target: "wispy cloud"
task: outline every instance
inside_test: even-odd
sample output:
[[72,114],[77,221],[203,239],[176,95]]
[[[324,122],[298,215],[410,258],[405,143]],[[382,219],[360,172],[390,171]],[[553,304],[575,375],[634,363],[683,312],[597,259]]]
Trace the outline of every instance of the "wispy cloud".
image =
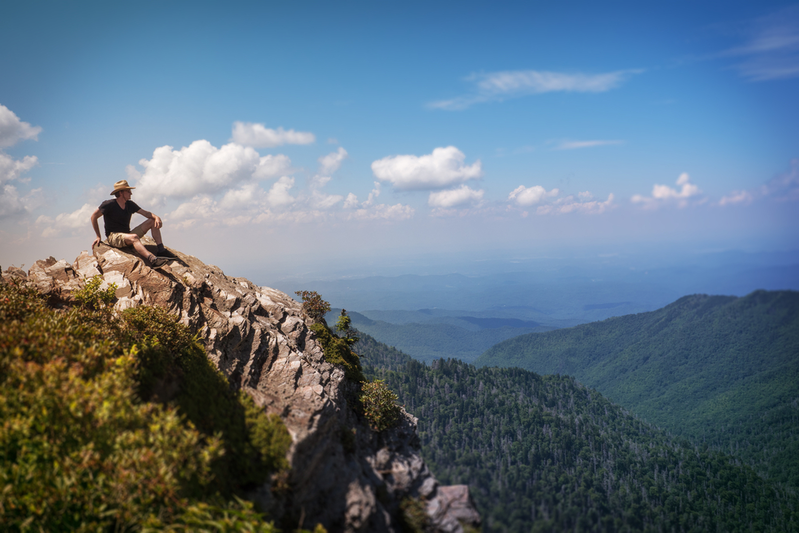
[[749,191],[743,190],[734,191],[729,194],[722,197],[718,203],[719,206],[733,205],[740,204],[747,205],[751,203],[753,199],[753,195]]
[[780,174],[761,187],[761,195],[774,198],[780,201],[794,201],[799,200],[799,158],[795,158],[790,161],[790,170]]
[[769,200],[779,202],[792,202],[799,201],[799,158],[795,158],[790,161],[790,168],[785,172],[779,174],[766,183],[759,187],[747,190],[735,190],[724,196],[718,201],[718,206],[745,206],[757,201]]
[[590,192],[587,191],[578,193],[578,199],[571,195],[556,200],[550,204],[537,207],[536,213],[540,215],[553,214],[566,214],[576,212],[587,214],[601,214],[610,209],[616,206],[613,204],[614,196],[611,192],[605,201],[594,200],[593,196]]
[[741,58],[735,67],[743,77],[751,81],[766,81],[799,77],[799,6],[792,6],[755,20],[748,29],[746,40],[743,44],[723,52],[721,56],[731,56]]
[[597,140],[575,141],[566,140],[568,141],[561,141],[551,149],[554,150],[570,150],[595,147],[599,146],[618,145],[625,143],[621,140]]
[[571,92],[594,93],[604,92],[617,88],[633,75],[644,71],[637,69],[631,69],[597,74],[571,73],[529,70],[507,71],[471,74],[466,80],[472,83],[472,90],[469,94],[451,99],[432,102],[428,105],[432,108],[450,110],[462,110],[478,103],[496,101],[528,95],[552,92]]

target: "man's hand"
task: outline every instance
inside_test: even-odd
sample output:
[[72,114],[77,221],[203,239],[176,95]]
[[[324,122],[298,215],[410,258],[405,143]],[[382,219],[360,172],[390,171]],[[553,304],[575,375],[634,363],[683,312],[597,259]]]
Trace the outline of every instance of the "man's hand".
[[101,242],[101,237],[96,237],[92,244],[92,249],[98,244]]
[[154,228],[159,229],[161,226],[162,228],[162,223],[161,219],[157,215],[153,215],[154,224]]

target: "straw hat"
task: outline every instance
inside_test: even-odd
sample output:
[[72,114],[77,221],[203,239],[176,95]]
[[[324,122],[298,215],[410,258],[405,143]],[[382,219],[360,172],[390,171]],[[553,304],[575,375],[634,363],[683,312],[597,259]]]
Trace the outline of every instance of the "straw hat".
[[112,196],[121,191],[135,189],[135,187],[131,187],[126,180],[119,180],[114,185],[114,190],[110,194]]

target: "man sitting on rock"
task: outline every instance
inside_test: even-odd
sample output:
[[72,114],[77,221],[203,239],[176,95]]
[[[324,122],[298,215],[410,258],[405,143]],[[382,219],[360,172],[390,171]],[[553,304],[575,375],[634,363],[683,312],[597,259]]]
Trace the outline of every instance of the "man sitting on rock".
[[[176,256],[164,248],[160,230],[162,223],[160,217],[139,207],[131,198],[134,187],[130,187],[126,180],[116,181],[111,195],[117,199],[104,201],[90,217],[91,222],[96,235],[91,248],[101,242],[98,219],[103,216],[107,244],[113,247],[120,248],[132,245],[136,252],[145,262],[149,267],[159,267]],[[140,239],[150,230],[157,245],[157,256],[149,252]],[[134,213],[142,214],[147,220],[132,230],[130,228],[130,220]]]

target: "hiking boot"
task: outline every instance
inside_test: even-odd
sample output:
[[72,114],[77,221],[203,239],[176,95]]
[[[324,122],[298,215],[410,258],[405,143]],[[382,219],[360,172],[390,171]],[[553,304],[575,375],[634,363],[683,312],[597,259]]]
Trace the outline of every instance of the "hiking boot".
[[177,259],[177,256],[166,248],[163,249],[158,251],[158,255],[159,257],[163,257],[171,259]]
[[151,260],[151,268],[156,268],[161,266],[169,262],[170,258],[165,257],[161,256],[158,256]]

